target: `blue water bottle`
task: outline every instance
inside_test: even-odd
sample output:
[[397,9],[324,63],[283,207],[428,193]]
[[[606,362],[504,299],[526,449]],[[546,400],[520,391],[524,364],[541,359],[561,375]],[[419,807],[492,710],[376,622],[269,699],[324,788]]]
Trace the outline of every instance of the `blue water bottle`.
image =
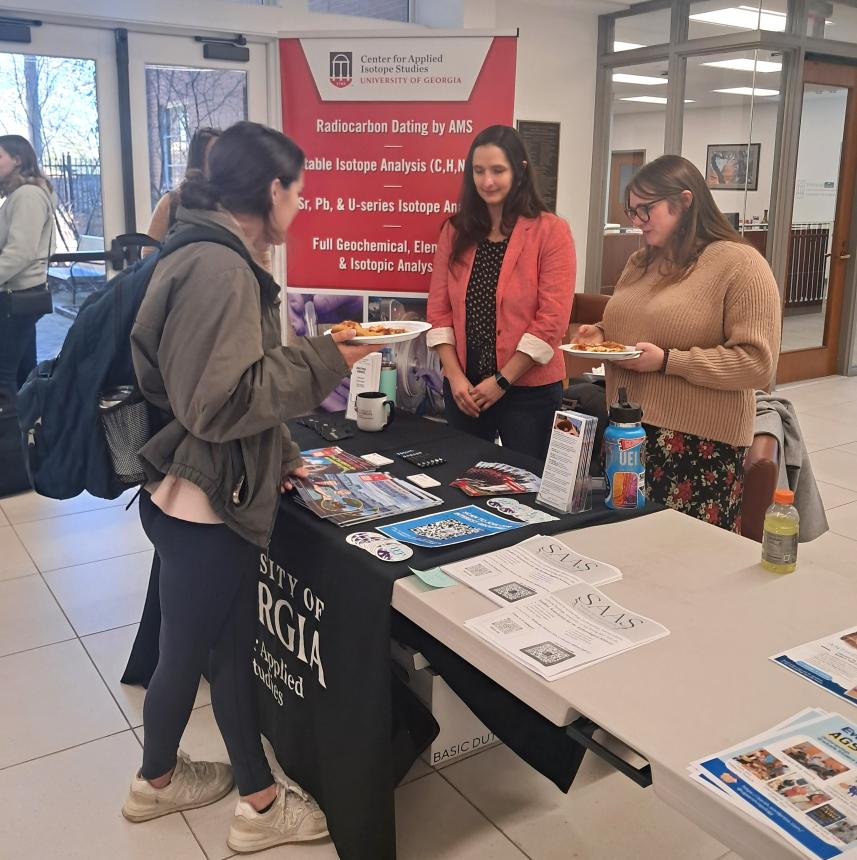
[[642,410],[639,404],[628,401],[627,393],[624,388],[619,388],[619,401],[610,406],[609,413],[610,422],[604,433],[605,469],[607,488],[606,507],[613,509],[627,509],[642,508],[645,504],[645,451],[646,433],[642,425]]

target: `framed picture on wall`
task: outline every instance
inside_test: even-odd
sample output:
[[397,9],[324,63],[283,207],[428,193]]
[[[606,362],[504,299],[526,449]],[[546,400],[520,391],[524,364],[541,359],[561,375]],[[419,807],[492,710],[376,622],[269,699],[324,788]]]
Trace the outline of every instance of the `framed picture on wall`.
[[708,187],[714,190],[745,190],[754,191],[758,189],[758,173],[761,143],[744,144],[707,145],[706,178]]

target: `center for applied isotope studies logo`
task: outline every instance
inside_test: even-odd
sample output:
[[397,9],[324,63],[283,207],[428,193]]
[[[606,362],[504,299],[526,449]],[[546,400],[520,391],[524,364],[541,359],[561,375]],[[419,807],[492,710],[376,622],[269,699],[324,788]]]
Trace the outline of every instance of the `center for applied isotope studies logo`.
[[329,56],[330,68],[330,81],[335,87],[344,88],[351,84],[352,80],[352,52],[339,52],[330,52]]

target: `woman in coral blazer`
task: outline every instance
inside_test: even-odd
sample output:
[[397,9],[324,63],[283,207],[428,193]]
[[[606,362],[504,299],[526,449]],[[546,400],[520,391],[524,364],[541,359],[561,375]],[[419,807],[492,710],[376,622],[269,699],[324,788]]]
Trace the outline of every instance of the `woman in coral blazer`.
[[513,128],[499,125],[487,128],[474,139],[467,157],[458,212],[443,225],[434,262],[426,315],[433,327],[426,340],[437,352],[444,368],[445,414],[450,425],[493,442],[498,433],[504,446],[540,458],[545,458],[553,413],[561,405],[564,362],[557,348],[568,328],[575,281],[575,250],[568,224],[548,211],[539,194],[523,142]]

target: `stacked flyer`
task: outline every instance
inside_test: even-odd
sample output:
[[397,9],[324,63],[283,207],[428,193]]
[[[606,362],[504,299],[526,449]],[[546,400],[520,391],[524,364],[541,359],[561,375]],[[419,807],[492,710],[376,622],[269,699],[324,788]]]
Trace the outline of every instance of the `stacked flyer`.
[[556,411],[540,488],[536,502],[559,511],[575,513],[590,508],[589,479],[589,467],[592,456],[597,424],[597,418],[569,411]]
[[688,768],[692,779],[777,832],[805,855],[812,858],[857,857],[857,723],[852,719],[818,709],[808,709],[764,732],[727,749],[692,763]]
[[442,504],[442,499],[383,472],[352,472],[291,479],[298,493],[296,501],[320,517],[341,527],[351,526],[377,519],[405,514]]
[[621,580],[622,573],[614,566],[582,555],[554,537],[535,536],[517,545],[470,559],[441,566],[445,573],[489,598],[504,608],[466,621],[465,625],[493,645],[547,680],[555,680],[594,663],[668,635],[669,631],[663,625],[619,605],[595,586]]
[[308,478],[293,478],[292,482],[297,492],[296,501],[320,517],[341,527],[356,525],[366,521],[405,514],[442,504],[440,498],[394,477],[388,473],[373,471],[374,467],[370,462],[334,446],[301,452],[308,474]]
[[501,463],[481,461],[466,470],[463,476],[452,482],[451,486],[457,487],[470,496],[502,495],[537,492],[540,487],[540,477],[527,470]]

